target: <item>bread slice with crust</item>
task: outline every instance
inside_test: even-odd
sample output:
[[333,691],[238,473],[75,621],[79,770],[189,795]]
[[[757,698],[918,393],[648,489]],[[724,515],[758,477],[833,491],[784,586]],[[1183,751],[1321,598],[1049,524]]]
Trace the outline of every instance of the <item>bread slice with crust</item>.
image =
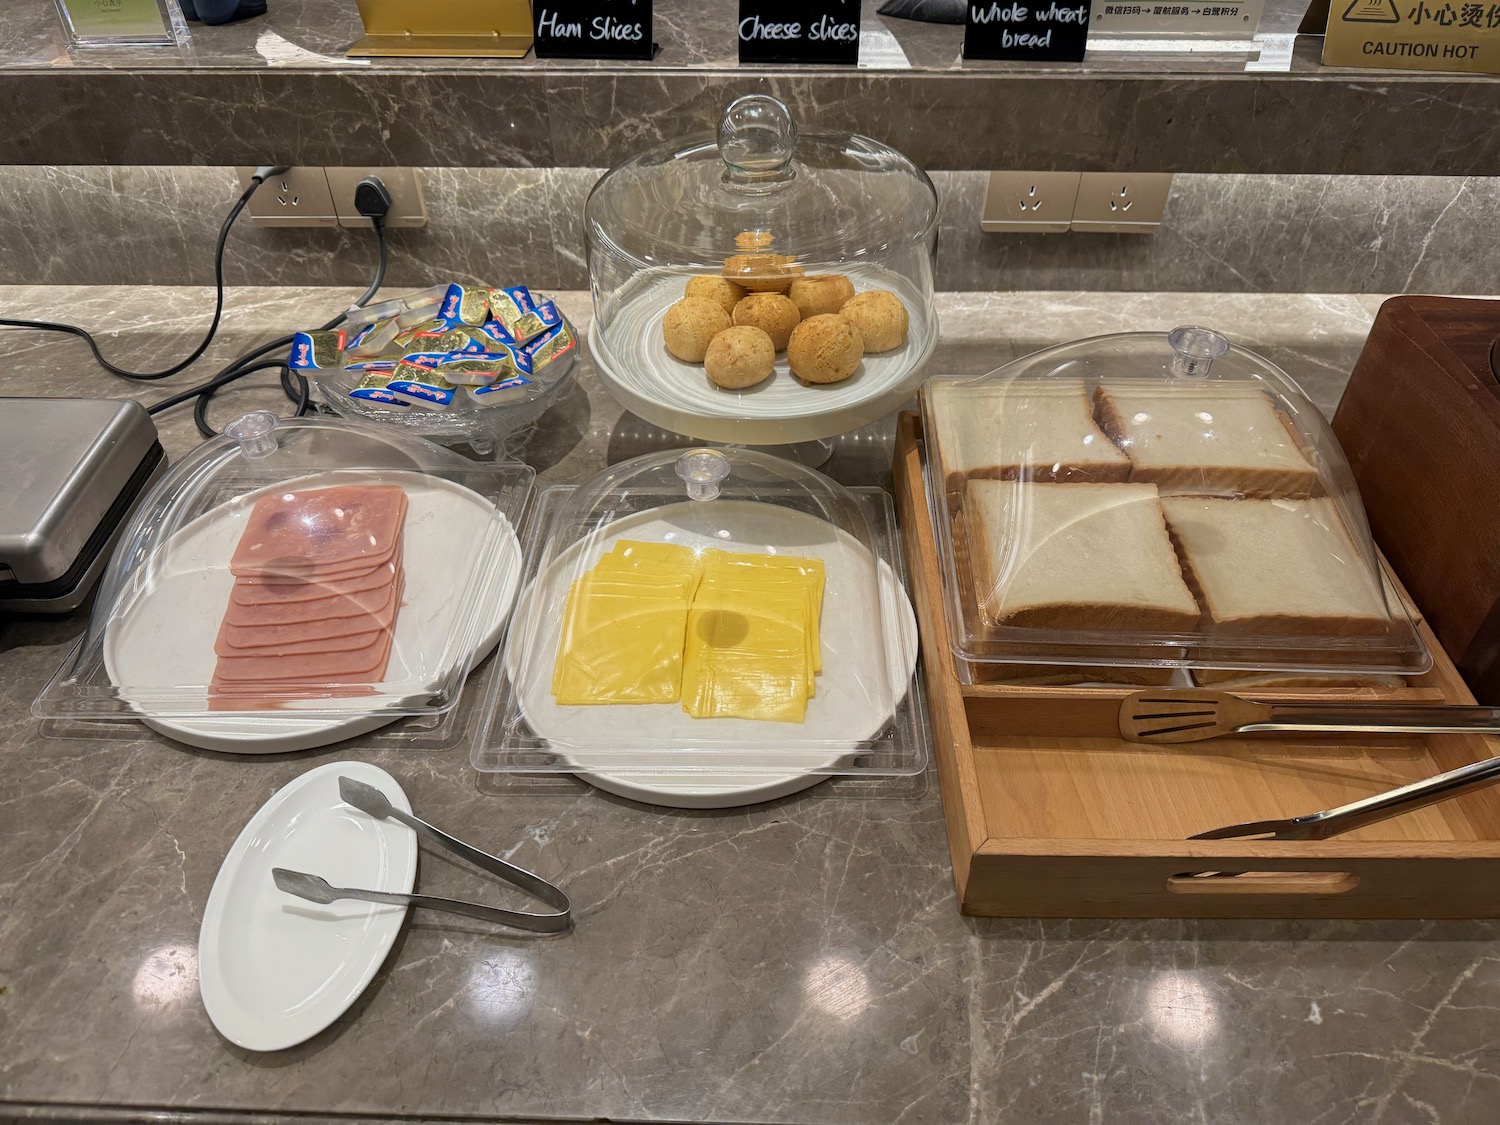
[[1218,632],[1272,635],[1380,635],[1393,628],[1379,579],[1370,572],[1365,556],[1357,550],[1332,499],[1276,500],[1165,497],[1160,501],[1190,583]]
[[1318,473],[1300,443],[1268,395],[1253,385],[1200,383],[1141,385],[1103,383],[1095,389],[1095,404],[1101,426],[1132,461],[1131,482],[1154,482],[1164,491],[1246,495],[1254,497],[1306,497],[1318,493]]
[[1096,424],[1088,395],[1081,378],[976,384],[937,379],[927,386],[928,419],[932,428],[927,440],[938,449],[948,491],[957,492],[966,478],[1086,482],[1127,481],[1132,463]]
[[1176,632],[1195,629],[1201,620],[1200,608],[1184,581],[1165,525],[1157,488],[1149,484],[1069,484],[971,479],[965,489],[966,528],[977,601],[986,626],[1101,632]]

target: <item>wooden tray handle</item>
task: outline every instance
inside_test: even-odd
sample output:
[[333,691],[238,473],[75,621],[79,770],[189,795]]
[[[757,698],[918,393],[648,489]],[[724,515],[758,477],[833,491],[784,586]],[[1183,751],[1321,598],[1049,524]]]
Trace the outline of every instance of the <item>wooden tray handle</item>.
[[1214,873],[1186,873],[1169,876],[1166,881],[1167,892],[1175,894],[1226,896],[1338,895],[1352,891],[1360,884],[1360,876],[1350,872],[1328,871],[1251,871],[1231,875]]

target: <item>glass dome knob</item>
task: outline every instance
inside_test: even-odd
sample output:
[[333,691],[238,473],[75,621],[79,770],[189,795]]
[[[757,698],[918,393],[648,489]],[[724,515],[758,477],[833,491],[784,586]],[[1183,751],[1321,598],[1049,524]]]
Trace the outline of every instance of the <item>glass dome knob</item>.
[[789,108],[776,98],[766,95],[745,95],[728,105],[718,129],[717,138],[720,155],[726,165],[725,179],[742,182],[762,182],[788,179],[792,175],[791,164],[797,141],[797,130]]
[[268,411],[254,411],[240,417],[227,425],[223,433],[237,441],[244,456],[252,459],[268,456],[277,450],[276,428],[279,420],[277,415]]
[[1172,371],[1176,375],[1200,378],[1207,376],[1214,361],[1230,352],[1230,344],[1224,337],[1209,329],[1195,326],[1181,326],[1168,333],[1168,341],[1174,352]]
[[676,474],[686,483],[687,493],[693,500],[711,500],[719,496],[719,485],[730,473],[729,459],[722,453],[715,450],[700,449],[683,453],[678,459],[675,468]]

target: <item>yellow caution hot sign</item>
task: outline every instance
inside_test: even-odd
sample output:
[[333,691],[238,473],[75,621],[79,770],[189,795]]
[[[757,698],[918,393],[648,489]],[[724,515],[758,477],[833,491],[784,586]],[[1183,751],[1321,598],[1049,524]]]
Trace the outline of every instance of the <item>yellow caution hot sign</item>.
[[1333,0],[1330,9],[1322,61],[1327,65],[1500,73],[1500,4],[1421,0]]

